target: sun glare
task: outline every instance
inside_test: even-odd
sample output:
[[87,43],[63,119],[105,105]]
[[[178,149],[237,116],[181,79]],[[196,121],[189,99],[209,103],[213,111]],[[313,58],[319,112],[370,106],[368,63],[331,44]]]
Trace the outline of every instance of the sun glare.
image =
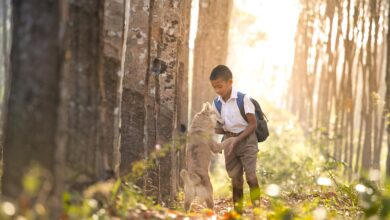
[[261,99],[265,99],[272,102],[278,106],[282,105],[284,95],[286,91],[294,57],[294,37],[300,8],[298,0],[235,0],[231,23],[229,51],[227,64],[231,67],[235,76],[235,86],[240,90],[250,94],[254,97]]

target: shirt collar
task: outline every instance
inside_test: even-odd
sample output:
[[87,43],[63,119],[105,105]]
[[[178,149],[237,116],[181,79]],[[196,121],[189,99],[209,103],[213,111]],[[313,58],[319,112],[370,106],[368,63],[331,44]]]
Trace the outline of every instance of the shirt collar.
[[[231,99],[237,99],[237,90],[234,88],[232,88],[231,95],[229,99],[226,101],[229,101]],[[218,95],[218,101],[221,102],[225,102],[220,95],[219,97]]]

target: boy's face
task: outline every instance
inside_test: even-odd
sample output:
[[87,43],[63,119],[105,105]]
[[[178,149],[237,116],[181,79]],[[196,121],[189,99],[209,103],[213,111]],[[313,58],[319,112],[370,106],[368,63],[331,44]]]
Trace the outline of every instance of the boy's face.
[[224,98],[228,95],[231,90],[232,86],[232,79],[230,79],[226,81],[221,78],[218,78],[214,80],[211,80],[211,83],[214,89],[217,94]]

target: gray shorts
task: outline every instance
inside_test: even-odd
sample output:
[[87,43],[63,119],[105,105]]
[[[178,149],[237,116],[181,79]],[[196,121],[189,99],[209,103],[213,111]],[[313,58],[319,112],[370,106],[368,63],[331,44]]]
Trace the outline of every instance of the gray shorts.
[[242,178],[244,171],[247,179],[251,179],[256,178],[256,167],[258,148],[258,143],[257,138],[254,132],[243,140],[234,148],[233,152],[229,155],[226,154],[226,150],[224,153],[225,157],[225,164],[227,172],[230,178],[234,179],[238,178]]

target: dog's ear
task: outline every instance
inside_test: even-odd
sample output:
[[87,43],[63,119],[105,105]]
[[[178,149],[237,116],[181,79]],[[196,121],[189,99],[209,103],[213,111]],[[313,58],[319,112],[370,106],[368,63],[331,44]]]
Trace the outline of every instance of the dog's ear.
[[205,111],[212,111],[212,108],[209,102],[207,102],[203,104],[203,107],[202,112]]

